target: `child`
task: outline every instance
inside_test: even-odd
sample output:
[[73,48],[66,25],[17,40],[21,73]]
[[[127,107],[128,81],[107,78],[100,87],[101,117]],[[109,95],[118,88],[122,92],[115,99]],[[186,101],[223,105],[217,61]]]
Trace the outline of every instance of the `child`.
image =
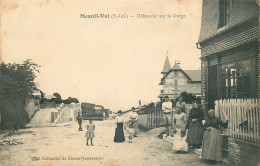
[[95,124],[92,124],[93,121],[91,117],[89,120],[89,124],[87,124],[87,130],[86,134],[87,142],[87,146],[89,146],[88,143],[89,137],[91,140],[91,146],[95,146],[93,144],[93,139],[95,135],[94,136]]
[[125,129],[129,134],[128,139],[129,137],[129,142],[127,143],[132,143],[132,141],[133,135],[135,131],[134,130],[134,125],[132,121],[130,119],[129,122],[128,129],[125,125]]

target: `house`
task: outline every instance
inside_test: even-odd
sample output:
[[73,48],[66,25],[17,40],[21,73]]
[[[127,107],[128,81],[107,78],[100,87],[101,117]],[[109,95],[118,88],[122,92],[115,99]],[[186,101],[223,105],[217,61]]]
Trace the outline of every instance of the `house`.
[[193,95],[200,96],[201,94],[201,71],[199,70],[183,70],[180,66],[180,62],[176,63],[175,61],[175,65],[171,68],[170,64],[168,56],[167,55],[163,70],[162,71],[163,76],[160,83],[158,84],[162,86],[161,94],[158,97],[161,99],[168,95],[169,99],[174,99],[178,97],[181,93],[187,91],[185,92],[192,93]]
[[31,98],[27,101],[25,108],[26,112],[28,115],[29,120],[31,120],[32,116],[33,117],[36,112],[40,110],[40,103],[39,101],[41,97],[41,93],[38,91],[34,91]]
[[259,113],[260,78],[259,31],[259,1],[253,0],[203,0],[202,9],[201,29],[199,39],[197,43],[197,48],[201,50],[201,81],[202,103],[205,109],[215,109],[216,113],[220,112],[219,117],[222,119],[228,120],[229,124],[227,139],[223,136],[222,145],[225,156],[230,165],[258,165],[260,161],[259,157],[260,153],[260,138],[259,134],[260,130],[258,121],[260,120]]
[[201,82],[202,86],[201,93],[202,91],[202,102],[207,109],[214,108],[214,101],[219,99],[232,98],[254,98],[260,96],[260,79],[259,75],[260,69],[259,59],[260,61],[258,40],[259,38],[259,8],[257,2],[252,0],[203,0],[201,28],[199,39],[196,46],[201,49],[201,70],[202,78]]

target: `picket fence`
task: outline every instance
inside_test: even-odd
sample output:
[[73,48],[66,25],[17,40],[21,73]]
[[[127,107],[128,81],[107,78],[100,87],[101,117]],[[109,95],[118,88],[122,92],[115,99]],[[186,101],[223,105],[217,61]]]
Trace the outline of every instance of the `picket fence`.
[[215,111],[216,117],[218,117],[224,122],[228,121],[228,127],[225,131],[224,129],[224,134],[228,135],[231,137],[251,142],[254,142],[259,143],[260,141],[260,100],[258,99],[225,99],[223,100],[219,100],[215,101]]

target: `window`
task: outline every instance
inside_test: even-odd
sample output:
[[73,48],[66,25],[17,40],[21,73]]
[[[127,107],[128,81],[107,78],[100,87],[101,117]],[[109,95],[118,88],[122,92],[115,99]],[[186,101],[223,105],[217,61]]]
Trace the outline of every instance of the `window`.
[[222,65],[221,70],[221,82],[222,98],[246,98],[251,97],[250,88],[250,71],[251,63],[250,59],[245,61],[241,61],[233,63]]
[[232,1],[233,0],[219,0],[219,25],[218,27],[220,28],[226,25],[227,25],[227,24],[229,20],[230,12]]
[[161,94],[162,93],[165,91],[161,90]]

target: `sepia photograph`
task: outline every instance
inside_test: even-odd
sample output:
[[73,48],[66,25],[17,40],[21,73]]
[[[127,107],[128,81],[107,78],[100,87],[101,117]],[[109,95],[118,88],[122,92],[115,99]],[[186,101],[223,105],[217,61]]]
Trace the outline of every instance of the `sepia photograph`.
[[0,0],[0,166],[162,166],[260,166],[260,79],[259,0]]

